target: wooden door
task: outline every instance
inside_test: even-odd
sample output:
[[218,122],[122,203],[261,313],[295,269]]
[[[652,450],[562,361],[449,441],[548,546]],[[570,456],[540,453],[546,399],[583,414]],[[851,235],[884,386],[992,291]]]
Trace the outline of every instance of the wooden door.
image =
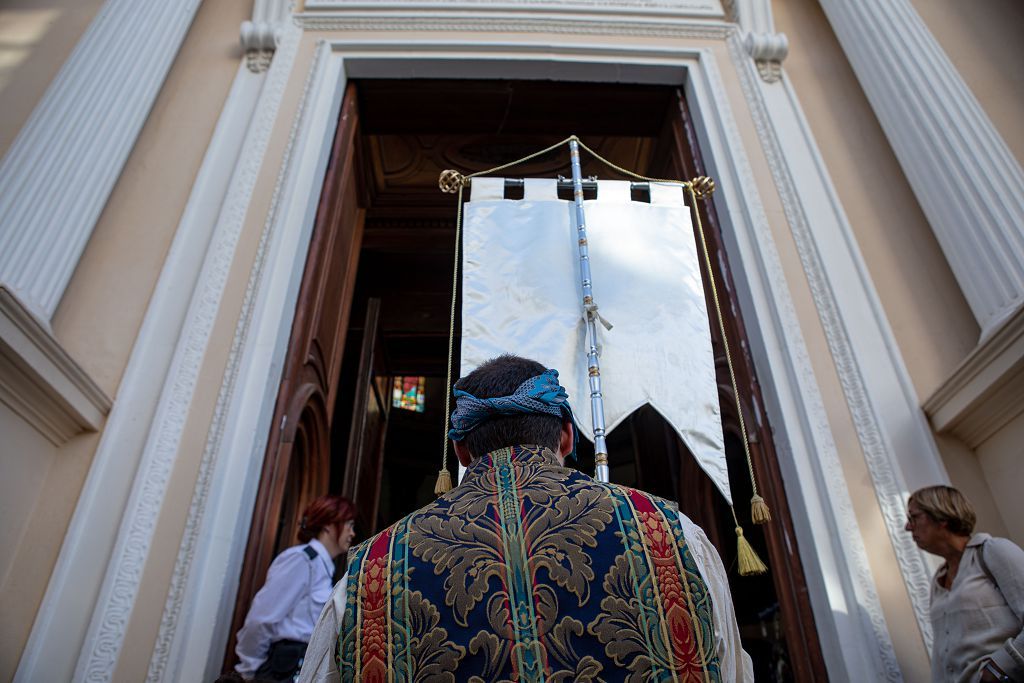
[[[702,201],[690,210],[699,211],[710,253],[713,273],[721,299],[725,327],[734,367],[753,466],[759,483],[759,491],[772,511],[773,521],[763,526],[750,524],[749,501],[752,494],[746,469],[735,399],[726,363],[725,347],[715,320],[716,314],[709,289],[704,287],[709,314],[713,316],[711,327],[731,483],[737,514],[744,525],[747,537],[759,552],[767,551],[768,576],[742,579],[746,590],[757,591],[757,582],[762,581],[774,587],[793,678],[798,681],[828,681],[790,513],[772,436],[749,348],[714,202]],[[718,500],[707,478],[688,459],[680,481],[679,501],[681,509],[703,527],[716,542],[727,565],[731,562],[729,548],[733,547],[731,517],[721,504],[717,513],[708,502]],[[677,90],[675,100],[677,115],[669,117],[668,126],[670,177],[690,179],[707,173],[698,145],[693,121],[682,92]],[[685,446],[678,442],[676,449],[685,453]],[[702,277],[709,278],[701,262]],[[693,496],[697,489],[702,495]]]
[[357,117],[355,87],[350,85],[344,98],[309,249],[273,418],[244,559],[224,668],[233,667],[235,635],[245,619],[251,600],[263,583],[269,565],[277,553],[296,542],[297,522],[305,506],[315,497],[328,493],[331,458],[331,423],[338,390],[338,381],[362,238],[364,215],[357,189]]
[[389,377],[386,373],[380,333],[380,299],[370,298],[368,302],[356,385],[342,494],[352,499],[355,504],[357,533],[358,537],[367,537],[378,530],[378,514],[386,430],[391,401]]

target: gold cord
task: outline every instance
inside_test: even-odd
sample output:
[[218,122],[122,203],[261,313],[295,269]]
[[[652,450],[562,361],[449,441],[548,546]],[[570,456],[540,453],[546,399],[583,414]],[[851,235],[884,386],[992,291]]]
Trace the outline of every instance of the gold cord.
[[450,406],[452,387],[452,372],[454,341],[454,329],[457,298],[457,288],[460,257],[461,226],[463,202],[462,198],[463,190],[468,184],[470,178],[490,174],[533,159],[569,142],[576,136],[571,136],[562,141],[522,158],[490,169],[463,176],[445,171],[441,178],[444,178],[446,173],[451,187],[457,187],[457,213],[451,299],[447,367],[445,386],[445,418],[443,438],[442,464],[435,489],[435,494],[439,495],[451,489],[451,477],[447,468],[448,436],[450,425]]
[[443,442],[442,464],[437,484],[435,488],[435,494],[439,495],[451,489],[451,481],[450,474],[447,468],[448,434],[450,423],[450,403],[452,388],[451,380],[453,356],[455,315],[456,311],[458,274],[460,258],[460,248],[463,184],[458,186],[456,232],[455,236],[452,287],[446,380],[445,403],[444,415],[445,419]]
[[609,167],[624,175],[640,180],[659,183],[664,183],[683,186],[691,189],[693,184],[689,181],[682,181],[675,179],[665,179],[649,177],[641,175],[623,168],[606,159],[587,146],[580,140],[576,138],[578,144],[592,156]]
[[[449,336],[445,400],[445,423],[443,441],[442,467],[436,492],[440,493],[446,490],[443,480],[447,474],[448,431],[450,426],[450,402],[452,389],[451,376],[454,342],[454,329],[460,249],[463,189],[470,184],[472,178],[491,174],[531,160],[574,140],[593,157],[623,175],[639,180],[678,185],[689,191],[696,214],[697,227],[708,275],[708,283],[710,287],[725,351],[727,364],[734,395],[744,451],[753,492],[752,505],[752,517],[755,523],[762,524],[770,520],[770,513],[762,497],[758,494],[741,403],[716,285],[699,211],[696,205],[698,198],[704,198],[713,191],[713,183],[708,183],[710,187],[698,195],[694,182],[657,178],[637,174],[606,159],[590,148],[574,134],[563,140],[532,154],[496,167],[464,176],[452,171],[445,171],[442,175],[441,188],[446,188],[445,174],[448,174],[447,185],[452,189],[457,188],[458,198]],[[746,542],[732,506],[730,506],[739,537],[742,555]]]
[[562,145],[566,144],[577,137],[571,136],[546,148],[517,160],[486,170],[467,175],[466,178],[472,178],[490,174],[523,163],[553,150]]
[[[699,178],[689,181],[655,178],[641,175],[621,167],[600,155],[577,139],[578,144],[590,154],[607,166],[626,176],[651,182],[681,185],[689,192],[696,215],[696,221],[706,267],[714,305],[724,348],[740,427],[745,458],[752,487],[752,520],[757,524],[764,524],[771,520],[770,510],[758,492],[738,388],[730,350],[708,248],[697,203],[697,199],[704,199],[714,191],[714,182],[707,178]],[[735,521],[735,510],[731,511]],[[737,529],[740,528],[737,520]]]
[[692,182],[688,187],[693,203],[699,235],[713,301],[715,308],[731,383],[734,394],[743,447],[753,492],[752,507],[752,515],[754,523],[765,523],[770,520],[770,514],[763,500],[759,495],[750,453],[745,422],[732,359],[719,298],[712,269],[712,265],[699,211],[696,205],[697,196]]

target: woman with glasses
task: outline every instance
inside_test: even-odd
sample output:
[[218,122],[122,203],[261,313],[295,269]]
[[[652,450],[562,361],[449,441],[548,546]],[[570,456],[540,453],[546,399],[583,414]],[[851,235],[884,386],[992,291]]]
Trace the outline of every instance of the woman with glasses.
[[945,560],[931,581],[931,618],[933,630],[932,679],[934,683],[974,683],[980,681],[1024,681],[1024,550],[1008,539],[993,537],[986,533],[973,533],[976,517],[972,505],[959,490],[947,486],[932,486],[915,491],[909,498],[906,528],[920,548]]

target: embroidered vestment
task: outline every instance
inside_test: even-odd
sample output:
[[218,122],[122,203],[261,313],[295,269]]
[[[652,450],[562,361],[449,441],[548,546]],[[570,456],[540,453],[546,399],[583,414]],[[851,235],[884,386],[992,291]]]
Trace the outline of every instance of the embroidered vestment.
[[350,551],[345,610],[335,653],[343,681],[720,681],[720,667],[716,652],[710,593],[690,553],[674,505],[634,489],[602,483],[560,464],[552,452],[538,447],[524,446],[498,450],[474,461],[460,486]]

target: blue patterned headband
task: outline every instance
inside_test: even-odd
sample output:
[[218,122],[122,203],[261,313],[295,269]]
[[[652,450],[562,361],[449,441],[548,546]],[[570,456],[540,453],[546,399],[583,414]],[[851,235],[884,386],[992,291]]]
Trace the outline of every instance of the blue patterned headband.
[[[452,392],[456,399],[456,409],[451,418],[451,427],[448,437],[455,441],[462,441],[469,432],[495,415],[540,414],[550,415],[573,421],[573,415],[568,402],[568,394],[558,381],[558,372],[552,368],[539,375],[531,378],[522,383],[511,396],[481,399],[455,387]],[[575,458],[579,432],[573,425],[573,448],[568,457]]]

